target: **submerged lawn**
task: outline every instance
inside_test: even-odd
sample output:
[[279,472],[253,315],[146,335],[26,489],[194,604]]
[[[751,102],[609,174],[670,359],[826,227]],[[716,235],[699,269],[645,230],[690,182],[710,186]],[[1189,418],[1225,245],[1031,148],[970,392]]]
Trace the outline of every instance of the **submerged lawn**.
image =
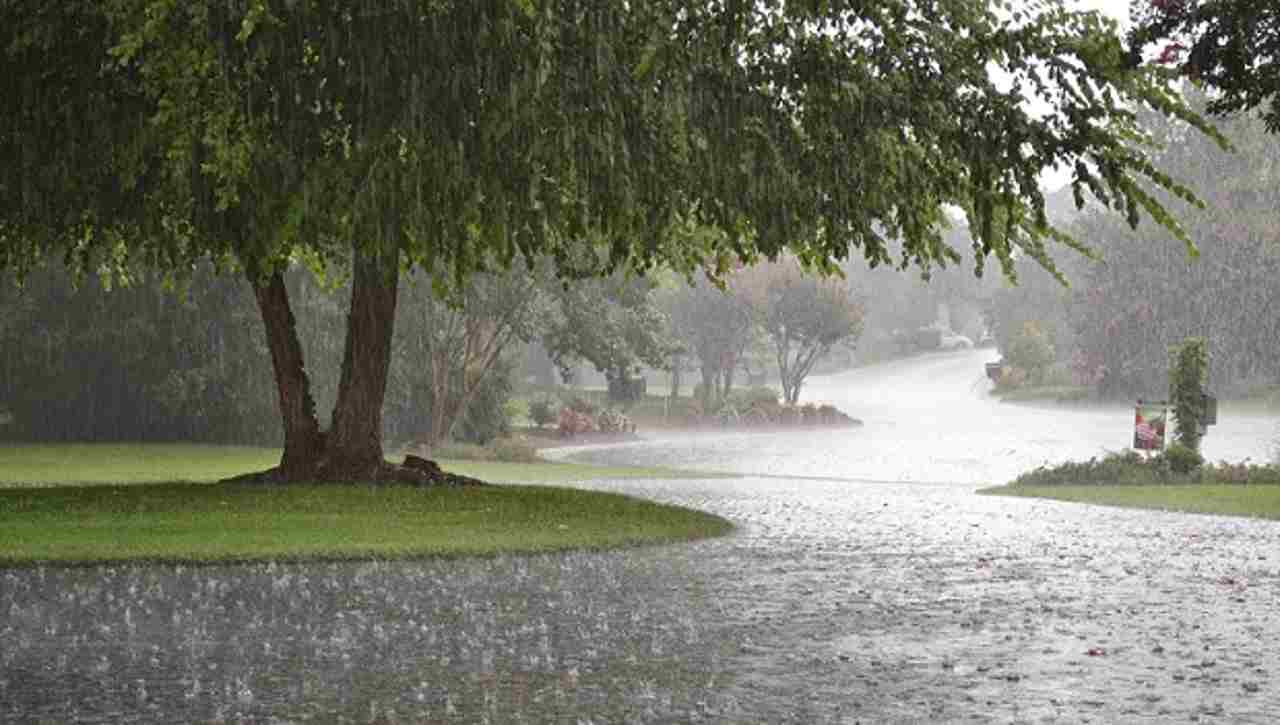
[[1218,484],[1113,485],[1011,485],[982,489],[981,494],[1051,499],[1064,501],[1172,511],[1241,516],[1280,520],[1280,485]]
[[[215,484],[206,482],[271,466],[279,459],[277,450],[183,445],[46,445],[0,447],[0,566],[46,563],[80,564],[129,561],[196,562],[402,558],[599,549],[689,540],[726,534],[733,526],[717,516],[614,494],[548,486],[513,485],[442,489],[317,485],[270,486]],[[492,481],[545,483],[604,478],[674,476],[674,471],[604,468],[566,464],[441,463],[448,470]]]

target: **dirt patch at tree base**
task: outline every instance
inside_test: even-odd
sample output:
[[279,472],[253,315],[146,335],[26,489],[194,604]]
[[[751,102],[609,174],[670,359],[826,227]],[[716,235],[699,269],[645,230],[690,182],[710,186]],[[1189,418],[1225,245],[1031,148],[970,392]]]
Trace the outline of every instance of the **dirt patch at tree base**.
[[387,463],[370,472],[361,473],[338,471],[328,471],[319,467],[314,473],[304,476],[288,475],[279,467],[222,479],[219,483],[279,485],[294,483],[317,483],[341,485],[363,484],[368,485],[408,485],[422,487],[456,487],[489,485],[480,479],[443,471],[435,461],[408,454],[402,464]]

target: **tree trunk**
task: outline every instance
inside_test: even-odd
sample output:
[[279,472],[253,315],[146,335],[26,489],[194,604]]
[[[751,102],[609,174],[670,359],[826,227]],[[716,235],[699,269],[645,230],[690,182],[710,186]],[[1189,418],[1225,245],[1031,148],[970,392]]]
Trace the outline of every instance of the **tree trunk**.
[[731,394],[734,382],[735,370],[737,362],[736,358],[731,357],[723,370],[722,379],[723,384],[721,394],[721,398],[727,400]]
[[715,368],[709,365],[704,364],[701,368],[702,383],[701,394],[702,402],[705,410],[714,401],[718,386],[716,380],[717,372]]
[[785,348],[780,346],[777,355],[777,361],[780,381],[783,391],[784,403],[790,405],[794,404],[796,397],[798,397],[798,390],[793,396],[793,383],[791,375],[791,368],[789,364],[789,345]]
[[429,428],[423,441],[428,451],[433,451],[446,440],[449,431],[445,429],[452,426],[448,423],[450,417],[447,407],[449,403],[449,364],[447,352],[440,350],[432,350],[429,356],[431,394],[429,420]]
[[282,272],[277,271],[263,279],[251,271],[248,275],[262,316],[276,380],[285,439],[284,451],[279,470],[280,476],[286,480],[303,480],[314,476],[323,459],[325,450],[324,436],[320,431],[302,351]]
[[398,289],[398,252],[365,253],[356,248],[354,252],[352,293],[342,370],[329,440],[327,465],[329,475],[353,479],[378,478],[385,467],[382,445],[382,411],[389,369]]
[[483,485],[483,481],[442,471],[435,463],[409,455],[402,466],[387,463],[382,456],[382,411],[390,363],[398,280],[398,254],[365,255],[356,250],[353,263],[352,297],[341,378],[331,432],[320,432],[296,325],[281,271],[261,278],[246,264],[264,322],[276,378],[285,433],[285,449],[279,468],[228,478],[226,482],[274,484],[307,481],[345,483],[403,483],[422,486],[460,486]]
[[786,394],[787,402],[788,404],[793,406],[798,404],[798,400],[801,390],[801,383],[799,380],[795,380],[790,386]]

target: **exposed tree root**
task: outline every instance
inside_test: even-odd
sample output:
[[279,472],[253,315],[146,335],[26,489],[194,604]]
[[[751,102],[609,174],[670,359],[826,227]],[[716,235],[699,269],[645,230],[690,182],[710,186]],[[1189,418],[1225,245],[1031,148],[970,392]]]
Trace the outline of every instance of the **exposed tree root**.
[[453,487],[489,485],[483,481],[471,477],[444,472],[434,461],[411,455],[400,465],[384,462],[372,468],[362,466],[358,468],[331,466],[322,463],[308,470],[286,472],[280,467],[222,479],[219,483],[245,483],[269,485],[280,485],[294,483],[405,485],[424,487],[446,486]]

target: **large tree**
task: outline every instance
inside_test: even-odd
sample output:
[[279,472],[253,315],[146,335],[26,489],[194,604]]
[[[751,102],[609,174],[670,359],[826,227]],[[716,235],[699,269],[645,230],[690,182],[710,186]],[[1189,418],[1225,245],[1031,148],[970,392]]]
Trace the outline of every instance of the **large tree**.
[[[1017,248],[1051,266],[1045,241],[1064,238],[1046,225],[1038,175],[1053,167],[1071,168],[1078,193],[1098,196],[1136,223],[1142,210],[1173,225],[1144,183],[1189,194],[1155,168],[1134,138],[1133,107],[1141,103],[1199,124],[1151,67],[1127,67],[1115,26],[1097,14],[1071,12],[1048,0],[1007,18],[980,0],[909,0],[905,2],[530,0],[374,0],[353,5],[306,0],[251,0],[245,3],[112,0],[0,3],[0,95],[15,107],[0,122],[0,267],[21,271],[52,255],[92,273],[130,259],[180,274],[202,257],[240,270],[254,287],[272,354],[286,446],[275,479],[367,480],[401,475],[382,461],[381,422],[400,270],[409,265],[462,277],[477,269],[547,253],[574,275],[667,263],[688,270],[709,254],[773,257],[788,248],[812,267],[860,253],[870,264],[932,265],[960,260],[960,252],[944,243],[936,223],[950,204],[971,214],[977,267],[993,254],[1007,271]],[[352,283],[347,339],[331,427],[319,425],[282,270],[293,259],[348,268]],[[691,220],[721,230],[716,247],[663,243],[668,230]],[[600,262],[582,270],[565,249],[584,240],[599,240]],[[888,239],[902,239],[901,257],[890,254]]]

